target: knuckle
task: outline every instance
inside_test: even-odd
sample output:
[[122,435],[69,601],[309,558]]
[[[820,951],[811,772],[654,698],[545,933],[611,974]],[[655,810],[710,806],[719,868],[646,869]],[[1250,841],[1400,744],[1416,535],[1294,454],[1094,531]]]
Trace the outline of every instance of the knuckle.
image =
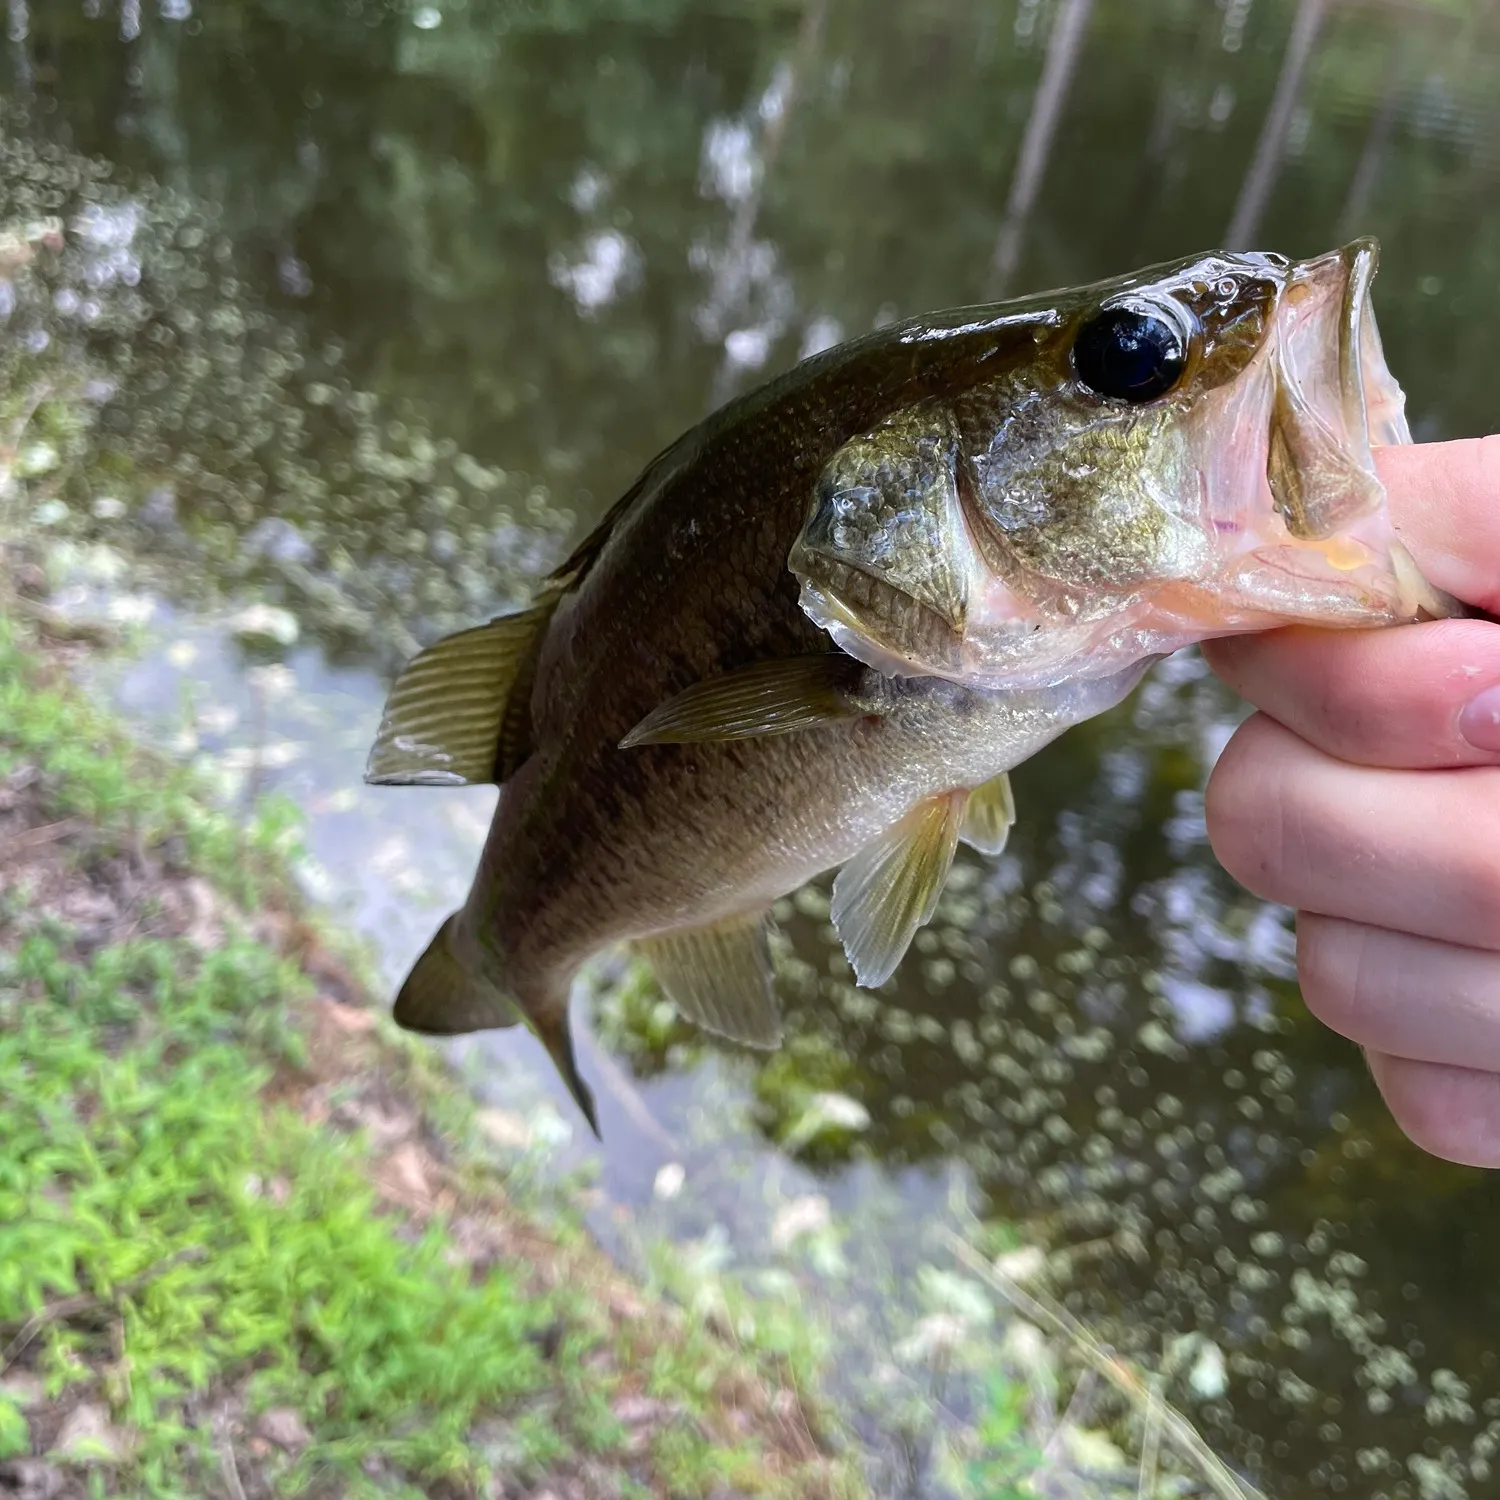
[[1290,779],[1285,776],[1283,731],[1259,713],[1236,730],[1214,768],[1205,793],[1205,817],[1209,840],[1218,859],[1231,876],[1259,896],[1275,899],[1281,883],[1285,852]]
[[1359,1041],[1360,990],[1366,970],[1360,956],[1364,946],[1359,930],[1344,922],[1300,912],[1297,923],[1297,965],[1300,990],[1310,1011],[1329,1028],[1354,1040]]

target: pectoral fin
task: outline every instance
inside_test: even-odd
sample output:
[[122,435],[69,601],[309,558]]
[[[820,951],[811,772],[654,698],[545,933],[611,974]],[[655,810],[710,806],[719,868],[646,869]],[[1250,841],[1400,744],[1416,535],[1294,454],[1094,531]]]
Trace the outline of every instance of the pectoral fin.
[[422,650],[400,674],[387,699],[383,719],[368,760],[365,781],[385,785],[455,785],[503,782],[530,753],[530,701],[540,640],[562,594],[554,592],[528,611],[491,620],[488,624],[451,635]]
[[1005,849],[1011,827],[1017,818],[1008,772],[1001,774],[969,792],[959,838],[986,855],[998,855]]
[[894,972],[918,928],[930,919],[953,859],[968,794],[958,790],[922,802],[844,865],[834,882],[830,914],[860,986],[876,988]]
[[842,652],[763,662],[697,683],[651,712],[620,742],[623,749],[643,745],[725,741],[784,734],[857,719],[874,710],[861,701],[856,689],[865,668]]
[[513,1002],[498,988],[465,966],[454,951],[453,936],[458,913],[450,914],[413,967],[397,996],[392,1017],[402,1028],[423,1034],[447,1036],[514,1026],[523,1019]]
[[717,1034],[752,1047],[775,1048],[781,1040],[781,1024],[773,987],[766,919],[762,912],[728,918],[716,923],[674,931],[637,941],[636,946],[651,965],[660,987],[684,1017]]

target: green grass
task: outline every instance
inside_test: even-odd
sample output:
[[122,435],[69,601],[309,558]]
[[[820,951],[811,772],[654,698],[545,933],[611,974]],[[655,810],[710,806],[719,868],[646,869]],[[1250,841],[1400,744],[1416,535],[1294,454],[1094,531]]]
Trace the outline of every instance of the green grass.
[[[0,1322],[19,1323],[50,1301],[88,1290],[119,1320],[131,1372],[120,1383],[117,1418],[141,1431],[140,1476],[145,1494],[180,1493],[184,1471],[211,1458],[180,1414],[186,1397],[238,1379],[250,1409],[290,1404],[317,1435],[298,1465],[305,1476],[330,1466],[358,1484],[360,1460],[378,1451],[418,1478],[468,1473],[475,1467],[464,1436],[481,1410],[517,1406],[545,1385],[540,1353],[528,1338],[555,1313],[547,1301],[524,1299],[511,1278],[497,1271],[476,1285],[444,1259],[445,1234],[436,1224],[408,1245],[378,1213],[354,1144],[321,1134],[285,1109],[266,1110],[259,1094],[268,1066],[247,1066],[245,1018],[280,1008],[288,977],[264,950],[244,942],[193,965],[176,944],[151,942],[111,946],[85,966],[65,961],[45,937],[30,937],[0,971],[0,1139]],[[58,1321],[43,1331],[41,1367],[53,1395],[91,1371],[95,1331]],[[551,1439],[544,1426],[519,1418],[523,1451],[545,1460]],[[99,1040],[124,1024],[129,1046],[112,1056]],[[23,1436],[18,1410],[0,1421],[15,1452]],[[120,1289],[157,1267],[168,1267],[135,1292]],[[285,1202],[274,1201],[266,1184],[287,1183]]]
[[[246,1433],[266,1407],[292,1407],[311,1436],[299,1454],[256,1450],[260,1477],[278,1494],[482,1495],[493,1480],[539,1486],[549,1473],[603,1464],[618,1494],[706,1495],[720,1481],[753,1493],[826,1493],[827,1465],[771,1465],[753,1438],[723,1438],[711,1431],[724,1380],[747,1377],[742,1357],[701,1333],[663,1340],[660,1319],[642,1325],[637,1343],[599,1310],[585,1282],[536,1276],[531,1265],[500,1259],[476,1271],[442,1215],[396,1215],[378,1201],[368,1144],[267,1098],[267,1082],[294,1076],[305,1058],[297,1015],[311,988],[299,970],[230,919],[224,943],[209,953],[152,922],[154,896],[101,947],[94,947],[23,886],[0,886],[0,1362],[42,1375],[54,1414],[87,1392],[135,1442],[128,1464],[90,1473],[90,1492],[166,1497],[223,1493],[225,1457],[212,1414],[231,1407]],[[278,810],[244,830],[210,806],[187,775],[143,761],[113,724],[43,672],[0,616],[0,782],[29,767],[47,819],[80,819],[85,831],[51,853],[80,881],[134,850],[166,868],[203,874],[235,900],[254,906],[271,891],[295,826]],[[610,1406],[626,1390],[671,1403],[684,1419],[662,1424],[641,1452]],[[0,1392],[0,1459],[39,1447],[36,1410]]]

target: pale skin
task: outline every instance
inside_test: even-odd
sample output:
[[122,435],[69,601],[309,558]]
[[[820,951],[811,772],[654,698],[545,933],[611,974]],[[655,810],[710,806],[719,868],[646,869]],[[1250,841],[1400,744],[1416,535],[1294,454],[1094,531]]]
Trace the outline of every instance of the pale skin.
[[[1232,737],[1209,782],[1207,804],[1209,838],[1225,869],[1256,894],[1297,909],[1297,966],[1306,1003],[1323,1022],[1363,1047],[1373,1077],[1399,1125],[1418,1146],[1439,1157],[1479,1167],[1500,1167],[1500,623],[1462,618],[1351,634],[1297,628],[1209,643],[1203,650],[1214,672],[1259,710]],[[1500,435],[1479,439],[1384,450],[1377,455],[1397,529],[1431,582],[1490,615],[1500,616]]]

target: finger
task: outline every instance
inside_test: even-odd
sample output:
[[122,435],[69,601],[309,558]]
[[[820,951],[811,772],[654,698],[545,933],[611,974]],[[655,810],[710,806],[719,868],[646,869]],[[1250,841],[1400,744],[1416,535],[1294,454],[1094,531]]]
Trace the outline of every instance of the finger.
[[1428,771],[1421,774],[1347,765],[1323,753],[1265,715],[1255,715],[1237,730],[1216,765],[1207,789],[1206,812],[1209,838],[1221,863],[1238,881],[1257,894],[1295,908],[1491,951],[1500,950],[1500,767]]
[[1333,757],[1365,765],[1413,768],[1500,764],[1500,625],[1478,620],[1444,620],[1397,629],[1343,633],[1297,628],[1207,642],[1202,649],[1210,667],[1237,693]]
[[1490,1168],[1500,1166],[1500,1074],[1413,1060],[1372,1051],[1367,1058],[1373,1077],[1394,1118],[1411,1140],[1430,1154],[1465,1165]]
[[1426,576],[1434,585],[1492,614],[1500,614],[1500,435],[1435,444],[1407,445],[1376,449],[1376,463],[1388,492],[1393,522]]
[[1500,953],[1458,946],[1346,920],[1304,912],[1297,921],[1297,966],[1303,997],[1314,1014],[1330,1028],[1368,1048],[1410,1059],[1500,1072]]

